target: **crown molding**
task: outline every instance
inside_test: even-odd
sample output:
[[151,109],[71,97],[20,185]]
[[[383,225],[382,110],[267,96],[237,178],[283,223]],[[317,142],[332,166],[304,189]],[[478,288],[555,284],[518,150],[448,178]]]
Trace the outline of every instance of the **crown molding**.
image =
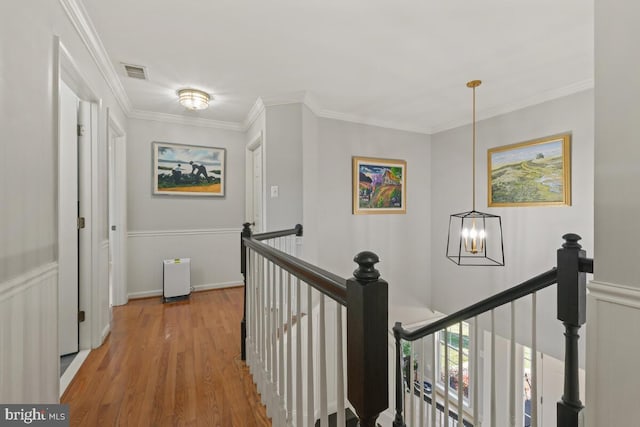
[[258,97],[252,107],[249,111],[245,119],[242,124],[242,131],[246,131],[252,126],[255,121],[264,110],[265,109],[265,105],[261,97]]
[[303,91],[298,91],[296,92],[285,93],[274,96],[265,97],[261,97],[262,102],[266,107],[271,106],[284,105],[300,103],[304,102],[307,92]]
[[197,117],[187,117],[187,116],[149,111],[136,109],[131,111],[127,116],[132,119],[146,120],[159,122],[203,127],[243,132],[244,130],[242,123],[215,120]]
[[77,0],[59,0],[60,4],[85,45],[115,97],[120,106],[127,115],[132,111],[132,105],[107,53],[105,48],[92,23],[83,5]]
[[353,115],[324,109],[316,112],[316,115],[320,117],[354,123],[359,124],[409,132],[430,135],[430,128],[424,128],[409,126],[405,124],[391,121],[386,121],[369,118],[357,115]]
[[[593,88],[594,86],[594,79],[587,79],[582,81],[556,89],[540,93],[528,98],[527,98],[497,107],[478,111],[477,120],[483,120],[516,111],[528,107],[556,99]],[[431,128],[431,133],[434,134],[472,123],[467,117],[454,120],[435,126]]]
[[394,122],[377,120],[355,115],[351,115],[339,112],[323,109],[315,96],[309,92],[303,91],[286,94],[281,96],[265,97],[258,97],[242,124],[242,130],[246,132],[266,107],[281,105],[296,104],[302,104],[308,107],[316,116],[331,119],[360,124],[423,134],[429,134],[429,129],[412,127],[404,124]]

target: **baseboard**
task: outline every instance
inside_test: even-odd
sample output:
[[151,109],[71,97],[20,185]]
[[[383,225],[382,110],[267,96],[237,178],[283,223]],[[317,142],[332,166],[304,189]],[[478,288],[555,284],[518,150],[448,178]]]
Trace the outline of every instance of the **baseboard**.
[[60,386],[59,397],[63,397],[62,396],[80,368],[88,356],[91,350],[80,350],[66,370],[60,379]]
[[198,285],[193,287],[194,291],[201,291],[217,289],[231,288],[236,287],[242,286],[244,285],[240,282],[236,281],[233,281],[229,282],[223,282],[219,283],[209,284]]
[[128,296],[129,299],[140,299],[152,297],[160,296],[164,295],[162,289],[159,290],[155,290],[129,293]]
[[107,323],[101,334],[101,339],[100,343],[103,344],[110,332],[110,323]]
[[[244,285],[240,282],[236,281],[232,281],[230,282],[224,282],[208,284],[197,285],[193,286],[193,291],[196,292],[209,290],[229,288],[238,287]],[[131,293],[128,294],[129,299],[139,299],[159,296],[163,296],[163,292],[162,288],[157,290],[146,291]]]

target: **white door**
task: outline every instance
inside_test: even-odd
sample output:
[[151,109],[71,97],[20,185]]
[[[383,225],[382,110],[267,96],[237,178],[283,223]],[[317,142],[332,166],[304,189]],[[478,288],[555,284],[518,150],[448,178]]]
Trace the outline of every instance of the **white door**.
[[263,205],[263,185],[262,162],[262,145],[260,145],[253,150],[253,163],[252,161],[253,177],[252,192],[253,198],[252,202],[253,209],[252,216],[254,224],[253,232],[263,232],[263,217],[262,213]]
[[78,352],[78,274],[79,270],[78,231],[78,211],[79,207],[78,188],[78,112],[79,100],[70,88],[60,81],[60,103],[59,128],[60,136],[59,159],[59,180],[58,243],[58,253],[59,273],[58,278],[59,318],[59,351],[60,355]]
[[118,236],[116,232],[118,223],[117,216],[118,209],[117,206],[117,200],[115,196],[116,188],[115,178],[116,170],[116,154],[117,146],[115,136],[110,131],[108,145],[108,213],[109,235],[108,285],[108,299],[110,316],[109,321],[111,323],[111,315],[114,298],[114,282],[115,280],[114,261],[117,257],[116,251],[118,246],[115,241]]

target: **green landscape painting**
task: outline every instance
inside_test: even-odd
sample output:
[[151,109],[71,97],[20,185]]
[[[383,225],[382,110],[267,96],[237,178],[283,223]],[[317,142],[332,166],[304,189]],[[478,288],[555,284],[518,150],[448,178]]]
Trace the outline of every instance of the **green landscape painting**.
[[556,137],[544,138],[539,140],[490,149],[488,153],[489,179],[489,206],[521,206],[544,205],[570,205],[570,157],[569,134]]

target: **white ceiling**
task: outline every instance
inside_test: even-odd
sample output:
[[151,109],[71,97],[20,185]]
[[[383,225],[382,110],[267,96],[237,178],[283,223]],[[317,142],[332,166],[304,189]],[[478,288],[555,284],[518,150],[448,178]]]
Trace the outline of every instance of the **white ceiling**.
[[[84,0],[84,6],[107,52],[134,109],[229,122],[242,123],[258,97],[269,100],[299,99],[304,93],[309,104],[319,115],[430,133],[471,121],[471,91],[464,84],[471,79],[484,80],[477,92],[479,119],[583,90],[593,85],[593,0],[404,0],[324,0],[253,0]],[[201,112],[187,112],[177,102],[176,90],[191,86],[210,92],[216,98],[209,109]],[[149,81],[141,81],[125,77],[121,62],[147,66]]]

